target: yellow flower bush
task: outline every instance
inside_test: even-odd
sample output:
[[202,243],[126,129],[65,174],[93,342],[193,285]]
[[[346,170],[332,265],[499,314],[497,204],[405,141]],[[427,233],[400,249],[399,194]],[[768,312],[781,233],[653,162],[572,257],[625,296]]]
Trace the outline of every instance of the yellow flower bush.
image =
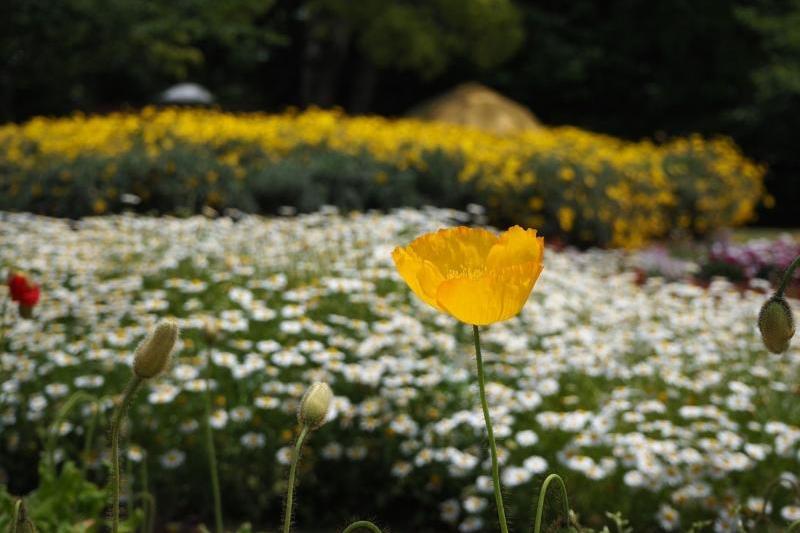
[[340,112],[314,109],[302,112],[237,114],[205,109],[144,109],[140,112],[50,119],[39,117],[22,124],[0,125],[0,209],[22,209],[68,217],[120,210],[132,194],[140,200],[137,209],[191,213],[205,206],[270,211],[283,203],[310,210],[326,203],[361,209],[431,204],[459,206],[471,200],[488,206],[490,219],[497,225],[523,224],[572,242],[633,247],[678,228],[697,234],[750,221],[763,195],[764,168],[746,159],[730,139],[679,138],[659,145],[649,141],[631,142],[570,127],[546,128],[503,137],[462,126],[382,117],[349,117]]
[[417,296],[433,307],[471,325],[486,325],[511,318],[521,311],[541,271],[544,248],[543,238],[537,237],[536,230],[514,226],[499,236],[485,229],[460,227],[442,230],[419,237],[407,246],[395,248],[393,258],[399,273]]

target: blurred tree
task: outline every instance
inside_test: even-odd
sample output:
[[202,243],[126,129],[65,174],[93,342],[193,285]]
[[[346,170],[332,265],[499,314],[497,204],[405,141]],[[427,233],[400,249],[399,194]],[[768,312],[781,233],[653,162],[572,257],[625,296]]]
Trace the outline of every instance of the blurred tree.
[[547,121],[558,123],[576,123],[599,130],[629,136],[651,135],[658,129],[681,133],[720,125],[721,114],[747,98],[749,89],[748,69],[758,60],[754,36],[737,24],[729,0],[646,2],[639,0],[611,0],[601,3],[583,0],[566,3],[555,0],[541,0],[521,7],[525,20],[526,40],[522,48],[527,52],[518,54],[494,76],[493,84],[527,103]]
[[749,6],[738,7],[735,12],[738,18],[757,32],[761,40],[761,48],[766,60],[752,72],[753,79],[756,89],[756,102],[767,102],[800,96],[800,0],[765,0]]
[[[507,59],[518,48],[523,36],[519,14],[510,0],[432,0],[425,2],[409,0],[367,0],[356,2],[345,0],[310,0],[302,6],[306,29],[304,48],[304,66],[301,91],[304,103],[331,105],[336,103],[339,90],[345,85],[350,91],[349,107],[357,113],[369,110],[380,70],[411,71],[424,81],[442,74],[453,61],[461,60],[480,69],[488,69]],[[347,60],[352,64],[352,82],[348,84],[343,75]]]
[[576,1],[540,0],[519,4],[527,36],[519,54],[483,80],[530,107],[545,123],[572,124],[627,137],[682,135],[691,132],[732,135],[750,156],[771,165],[767,185],[778,200],[776,209],[762,212],[762,221],[771,224],[798,224],[794,205],[800,198],[800,152],[794,140],[800,121],[800,0],[724,0],[649,2],[641,0]]
[[772,169],[767,179],[767,185],[773,195],[778,198],[775,210],[764,214],[770,222],[797,226],[800,222],[797,212],[797,206],[800,201],[800,147],[797,142],[797,133],[800,129],[800,0],[765,0],[737,8],[736,15],[744,24],[756,32],[759,38],[760,62],[749,72],[754,88],[753,96],[734,112],[742,127],[735,133],[740,140],[755,156],[768,163]]
[[[286,39],[268,27],[271,0],[178,0],[171,2],[155,0],[7,0],[0,4],[0,119],[20,119],[35,113],[58,113],[74,109],[146,101],[167,85],[200,71],[213,78],[219,65],[223,65],[226,72],[241,76],[264,61],[272,47],[284,45]],[[214,55],[213,65],[206,60]]]
[[21,120],[36,114],[60,114],[76,109],[103,110],[150,102],[164,87],[186,79],[206,85],[226,108],[280,109],[292,104],[342,105],[352,112],[402,113],[412,106],[463,81],[482,81],[530,107],[545,123],[571,124],[627,137],[674,135],[691,132],[731,134],[750,155],[771,165],[767,184],[778,199],[777,209],[764,214],[766,223],[797,223],[794,207],[800,195],[800,152],[793,141],[800,125],[800,0],[673,0],[658,2],[643,0],[536,0],[56,0],[0,0],[0,120]]

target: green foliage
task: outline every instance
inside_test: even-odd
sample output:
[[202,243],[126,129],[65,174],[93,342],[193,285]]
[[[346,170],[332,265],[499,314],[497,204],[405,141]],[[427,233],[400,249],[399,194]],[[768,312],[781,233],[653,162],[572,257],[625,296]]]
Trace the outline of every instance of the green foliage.
[[423,79],[438,75],[456,59],[461,59],[483,68],[495,66],[516,50],[522,39],[522,30],[517,10],[509,0],[438,0],[422,3],[407,1],[372,0],[368,2],[355,4],[324,0],[319,0],[311,4],[341,21],[348,21],[358,36],[359,51],[379,67],[416,71]]
[[800,171],[800,160],[794,139],[800,127],[800,26],[800,3],[796,0],[770,0],[756,3],[746,3],[735,10],[737,20],[756,35],[754,48],[758,50],[758,61],[748,69],[751,97],[739,104],[731,114],[737,126],[736,135],[751,153],[769,163],[773,170],[767,181],[768,187],[777,200],[776,207],[778,222],[788,225],[796,224],[796,199],[800,197],[800,180],[796,179]]
[[185,215],[200,212],[206,205],[218,210],[232,208],[248,212],[273,213],[287,205],[308,213],[330,204],[349,211],[430,205],[463,208],[470,202],[488,206],[489,222],[498,225],[523,224],[575,244],[634,247],[678,229],[702,235],[719,228],[740,225],[750,220],[762,193],[763,168],[744,158],[730,139],[705,139],[695,135],[660,144],[645,141],[633,143],[572,128],[545,129],[500,137],[465,127],[372,117],[348,117],[336,112],[314,110],[276,115],[234,114],[211,110],[147,109],[141,112],[55,119],[38,118],[21,125],[6,125],[0,131],[0,208],[66,217],[78,217],[130,209]]
[[767,187],[777,199],[776,210],[762,210],[761,218],[788,225],[795,223],[795,207],[786,199],[800,196],[800,159],[793,139],[800,125],[800,98],[798,94],[798,22],[800,4],[795,0],[773,0],[762,2],[715,0],[700,3],[681,0],[658,2],[615,0],[601,3],[585,0],[569,2],[549,1],[518,3],[524,21],[525,39],[520,52],[483,80],[531,107],[545,123],[567,123],[632,138],[663,132],[668,135],[680,135],[693,131],[708,134],[732,135],[748,155],[771,166]]
[[[281,206],[293,206],[304,212],[313,211],[324,205],[333,205],[349,210],[360,210],[406,206],[419,206],[426,203],[456,205],[467,195],[467,187],[449,187],[457,182],[435,175],[429,178],[411,169],[402,170],[379,162],[365,152],[355,157],[326,148],[302,147],[272,165],[257,166],[249,178],[251,196],[243,199],[243,207],[264,212],[274,212]],[[449,198],[441,196],[442,189],[455,191]],[[440,188],[424,188],[426,182],[438,183]],[[448,161],[452,170],[454,166],[452,161]]]
[[[324,205],[334,205],[347,210],[383,209],[431,204],[450,206],[464,205],[475,197],[471,185],[458,182],[459,161],[439,153],[425,154],[432,164],[426,172],[398,168],[376,160],[366,152],[353,156],[324,147],[301,146],[276,162],[260,149],[252,147],[240,167],[226,164],[220,154],[202,145],[177,141],[172,148],[150,158],[141,145],[115,159],[88,153],[71,160],[56,158],[28,174],[18,195],[0,197],[0,209],[24,210],[64,217],[78,217],[110,211],[133,209],[144,212],[191,214],[198,212],[205,206],[220,208],[232,207],[251,212],[275,213],[281,206],[292,206],[303,212],[310,212]],[[108,198],[108,190],[133,193],[142,199],[140,204],[129,205],[120,193]],[[103,198],[101,210],[97,201]]]
[[765,102],[776,99],[800,96],[800,2],[795,0],[783,1],[771,0],[754,5],[738,6],[735,12],[738,19],[751,28],[760,36],[762,48],[768,60],[752,72],[753,80],[757,90],[756,97],[758,101]]
[[[47,465],[46,461],[40,461],[39,466],[40,483],[38,488],[25,498],[28,516],[41,533],[81,533],[95,531],[103,514],[106,502],[106,492],[83,477],[79,468],[71,461],[65,462],[59,473],[54,473]],[[11,511],[17,499],[8,494],[4,486],[0,486],[0,530],[10,527]],[[134,531],[129,525],[127,531]]]
[[[72,460],[66,460],[59,469],[53,459],[55,442],[59,429],[79,402],[90,402],[94,411],[99,409],[96,398],[84,391],[77,391],[67,399],[58,411],[48,432],[38,465],[38,487],[24,497],[25,515],[39,532],[46,533],[86,533],[96,531],[104,524],[103,516],[108,500],[107,491],[86,478],[86,467],[78,467]],[[121,524],[120,531],[133,533],[143,520],[145,514],[137,508],[130,511],[127,520]],[[88,414],[83,417],[88,419],[84,450],[85,461],[92,444],[97,414]],[[0,510],[12,509],[19,498],[9,494],[5,486],[0,486]],[[11,526],[11,514],[1,513],[0,518],[0,532]],[[146,494],[141,497],[149,501],[148,518],[153,516],[152,496]]]
[[111,0],[66,0],[55,2],[40,0],[9,0],[0,7],[0,52],[5,60],[0,65],[0,117],[7,119],[34,113],[55,113],[102,104],[150,100],[170,83],[185,79],[201,70],[209,77],[227,77],[230,83],[236,81],[228,74],[218,74],[220,63],[244,76],[260,65],[269,51],[285,42],[284,37],[263,22],[273,3],[268,0],[236,0],[221,2],[210,0],[189,0],[178,2]]
[[178,2],[115,0],[6,0],[0,6],[0,121],[21,120],[34,115],[67,113],[76,109],[102,110],[149,103],[170,84],[187,78],[207,85],[224,106],[274,109],[297,104],[345,105],[358,112],[401,113],[443,89],[470,78],[492,85],[532,108],[546,123],[575,125],[631,138],[657,134],[680,135],[690,132],[732,135],[751,157],[770,165],[767,187],[778,200],[776,209],[760,213],[773,223],[793,224],[795,207],[787,199],[800,196],[800,163],[793,137],[800,127],[800,56],[798,52],[800,5],[796,0],[673,2],[615,0],[603,3],[588,0],[527,2],[507,0],[358,1],[332,0],[185,0]]

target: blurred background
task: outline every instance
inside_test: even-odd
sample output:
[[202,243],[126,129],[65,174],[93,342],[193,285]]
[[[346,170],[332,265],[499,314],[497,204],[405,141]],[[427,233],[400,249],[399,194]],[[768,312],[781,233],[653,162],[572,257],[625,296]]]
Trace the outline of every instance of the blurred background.
[[[13,495],[26,495],[40,531],[89,531],[107,505],[106,433],[114,401],[130,377],[129,356],[158,316],[178,317],[184,335],[178,361],[131,409],[125,496],[132,523],[155,519],[173,533],[212,520],[205,439],[216,442],[226,522],[275,526],[280,517],[298,400],[309,381],[328,380],[337,395],[336,418],[319,431],[301,464],[302,498],[297,524],[341,525],[354,516],[376,516],[399,531],[486,532],[495,512],[474,386],[471,331],[416,299],[396,274],[388,251],[413,237],[451,224],[534,227],[547,241],[547,266],[522,317],[486,331],[492,401],[502,408],[503,482],[514,524],[528,523],[544,472],[563,473],[572,504],[588,525],[604,532],[618,510],[636,531],[687,531],[694,522],[722,531],[780,531],[800,525],[800,349],[768,355],[756,328],[759,307],[780,282],[798,312],[800,273],[783,274],[800,253],[800,148],[800,0],[88,0],[1,0],[0,5],[0,427],[0,532]],[[71,392],[96,395],[97,402],[56,419]],[[25,298],[5,306],[6,285],[22,278]],[[159,504],[139,508],[139,489]]]
[[[759,208],[757,225],[796,226],[796,206],[800,196],[800,154],[795,141],[800,121],[800,3],[795,0],[726,0],[650,2],[631,0],[590,1],[434,0],[429,1],[391,0],[179,0],[172,2],[145,0],[5,0],[0,7],[0,122],[23,121],[33,116],[123,110],[187,95],[213,102],[225,110],[283,111],[287,106],[339,106],[350,114],[403,115],[464,82],[479,82],[523,105],[544,125],[566,124],[630,139],[649,137],[657,140],[690,133],[731,135],[748,158],[769,166],[765,184],[771,196]],[[200,85],[208,94],[191,87],[165,94],[167,88],[186,81]]]

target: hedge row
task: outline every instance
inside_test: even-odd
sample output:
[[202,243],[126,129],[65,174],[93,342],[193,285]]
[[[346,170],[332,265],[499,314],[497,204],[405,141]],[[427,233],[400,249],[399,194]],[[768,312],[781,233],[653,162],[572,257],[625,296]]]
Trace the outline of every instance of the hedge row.
[[269,213],[286,204],[307,212],[327,203],[351,210],[430,204],[457,207],[473,201],[488,206],[490,219],[497,224],[520,223],[539,228],[544,234],[583,244],[635,246],[678,229],[698,234],[750,221],[763,194],[764,168],[746,159],[729,139],[693,136],[656,144],[650,141],[630,142],[569,127],[551,128],[502,137],[459,126],[375,117],[349,117],[335,111],[313,110],[280,114],[233,114],[215,110],[146,108],[140,112],[52,119],[38,117],[24,124],[0,126],[0,209],[73,217],[130,209],[191,214],[207,206]]

